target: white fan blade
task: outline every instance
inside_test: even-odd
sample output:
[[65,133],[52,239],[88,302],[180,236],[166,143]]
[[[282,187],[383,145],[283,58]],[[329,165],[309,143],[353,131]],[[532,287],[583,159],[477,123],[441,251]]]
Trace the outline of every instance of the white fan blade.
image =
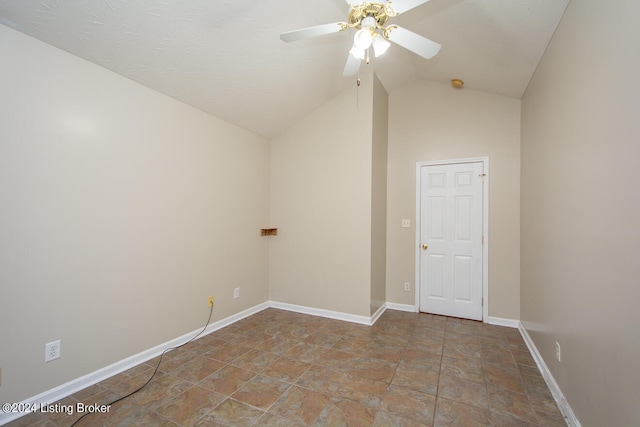
[[387,3],[390,7],[396,14],[400,14],[412,9],[425,3],[430,0],[389,0]]
[[344,30],[346,24],[341,22],[336,22],[338,23],[325,24],[298,30],[287,32],[280,34],[280,39],[285,42],[290,42],[299,40],[338,32]]
[[441,45],[403,28],[395,26],[389,26],[384,36],[389,40],[421,56],[426,59],[430,59],[438,53],[441,48]]
[[348,54],[348,56],[343,73],[343,76],[351,76],[357,74],[361,61],[361,60],[355,57],[351,54]]

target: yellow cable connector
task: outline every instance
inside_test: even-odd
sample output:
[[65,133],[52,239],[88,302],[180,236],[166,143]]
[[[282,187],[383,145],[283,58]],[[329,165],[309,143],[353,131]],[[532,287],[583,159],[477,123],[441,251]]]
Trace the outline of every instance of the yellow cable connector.
[[208,307],[212,307],[214,302],[214,296],[209,296],[208,299]]

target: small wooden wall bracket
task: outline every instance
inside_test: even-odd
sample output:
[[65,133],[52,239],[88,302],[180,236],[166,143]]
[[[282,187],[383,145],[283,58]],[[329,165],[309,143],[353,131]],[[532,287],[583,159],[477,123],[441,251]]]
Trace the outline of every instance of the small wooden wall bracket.
[[261,229],[261,236],[277,236],[278,232],[278,229],[276,228],[269,228],[267,229]]

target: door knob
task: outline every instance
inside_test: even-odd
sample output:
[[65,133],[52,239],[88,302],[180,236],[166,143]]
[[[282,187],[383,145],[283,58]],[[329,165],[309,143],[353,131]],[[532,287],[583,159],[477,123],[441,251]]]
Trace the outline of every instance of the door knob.
[[428,248],[428,244],[424,243],[423,245],[422,243],[422,248],[423,250],[427,250]]

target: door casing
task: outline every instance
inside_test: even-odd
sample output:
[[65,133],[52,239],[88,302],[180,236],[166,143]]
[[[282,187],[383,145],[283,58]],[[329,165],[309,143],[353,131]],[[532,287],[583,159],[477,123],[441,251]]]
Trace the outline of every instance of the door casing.
[[420,208],[421,186],[420,171],[422,166],[447,165],[465,163],[475,163],[479,162],[483,163],[484,176],[483,179],[483,194],[482,198],[483,210],[482,227],[483,231],[482,260],[482,288],[483,302],[482,306],[483,322],[487,322],[489,301],[488,296],[488,265],[489,231],[488,227],[489,219],[489,168],[489,157],[475,157],[470,158],[416,162],[416,211],[415,244],[414,248],[415,252],[415,279],[414,283],[415,297],[415,311],[420,312],[420,274],[421,236],[420,232],[421,228],[421,215]]

